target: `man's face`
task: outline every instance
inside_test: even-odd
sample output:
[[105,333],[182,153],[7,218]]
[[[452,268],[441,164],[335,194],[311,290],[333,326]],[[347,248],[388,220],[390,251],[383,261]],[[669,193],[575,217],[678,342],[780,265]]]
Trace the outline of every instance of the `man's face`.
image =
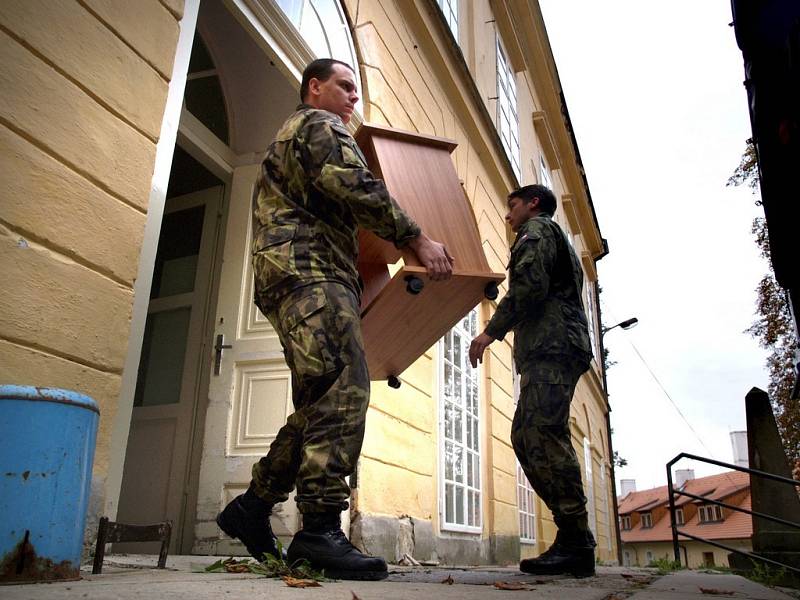
[[505,217],[506,221],[511,225],[512,231],[517,232],[522,224],[532,217],[538,212],[539,198],[534,198],[529,202],[524,202],[520,197],[513,197],[508,202],[509,211]]
[[313,77],[309,82],[309,92],[307,101],[311,106],[331,112],[339,116],[346,125],[349,121],[355,106],[359,98],[354,73],[348,68],[339,64],[334,64],[331,76],[323,82]]

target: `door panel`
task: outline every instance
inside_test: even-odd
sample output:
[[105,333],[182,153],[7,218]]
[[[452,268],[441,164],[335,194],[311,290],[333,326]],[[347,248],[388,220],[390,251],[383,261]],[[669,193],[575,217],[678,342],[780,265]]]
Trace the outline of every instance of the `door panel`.
[[[197,385],[202,361],[202,342],[212,272],[211,265],[216,239],[223,188],[218,186],[167,200],[157,254],[127,449],[117,521],[134,524],[145,524],[171,520],[173,525],[170,553],[189,550],[180,547],[184,529],[185,503],[189,473],[189,448],[197,409]],[[158,553],[159,543],[114,544],[114,551]]]
[[[235,169],[233,174],[214,334],[224,336],[224,344],[233,346],[222,351],[219,374],[211,377],[198,498],[195,552],[219,554],[247,554],[242,545],[224,536],[216,526],[215,516],[228,501],[248,488],[252,466],[265,453],[292,409],[290,376],[277,335],[253,302],[253,280],[250,249],[252,192],[259,165],[247,165]],[[275,532],[286,542],[297,529],[299,518],[293,498],[274,509],[272,522]]]

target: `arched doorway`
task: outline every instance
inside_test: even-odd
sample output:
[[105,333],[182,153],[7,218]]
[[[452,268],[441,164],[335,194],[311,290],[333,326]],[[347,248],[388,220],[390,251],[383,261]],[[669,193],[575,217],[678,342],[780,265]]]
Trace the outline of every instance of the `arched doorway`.
[[[117,521],[138,524],[172,519],[174,526],[171,552],[243,554],[245,549],[220,534],[213,520],[223,504],[248,486],[251,464],[266,451],[291,407],[289,374],[276,336],[253,304],[249,243],[252,188],[262,155],[277,129],[298,103],[299,73],[313,54],[301,36],[304,20],[333,4],[346,24],[337,0],[304,0],[299,12],[291,13],[293,2],[262,2],[258,13],[249,8],[256,3],[201,1],[158,249],[127,448]],[[278,534],[288,536],[296,530],[298,519],[293,501],[277,509],[273,523]],[[114,550],[156,552],[155,544],[117,545]],[[344,47],[355,57],[347,30]],[[294,13],[300,30],[286,23]]]

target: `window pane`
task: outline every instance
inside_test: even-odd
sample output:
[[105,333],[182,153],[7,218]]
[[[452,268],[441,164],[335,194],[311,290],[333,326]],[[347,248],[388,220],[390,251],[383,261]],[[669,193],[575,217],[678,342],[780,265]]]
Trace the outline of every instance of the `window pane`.
[[464,488],[460,486],[456,486],[455,500],[456,516],[456,522],[464,524],[465,523],[464,516],[464,506],[465,502],[464,495]]
[[454,516],[455,518],[454,503],[454,486],[451,484],[446,484],[445,489],[445,521],[451,523],[455,523]]
[[454,447],[454,475],[453,480],[459,483],[464,483],[463,460],[463,450],[459,447]]
[[453,444],[449,442],[446,442],[445,461],[445,479],[452,481],[454,477],[453,465],[454,461],[454,457]]
[[452,403],[445,401],[445,437],[449,439],[453,439],[454,437],[453,428],[454,430],[454,420],[453,416],[454,410]]
[[146,323],[134,402],[134,406],[149,406],[179,403],[188,329],[192,309],[187,307],[179,309],[155,313],[148,316]]
[[462,432],[463,428],[462,419],[462,411],[460,407],[454,407],[453,413],[454,421],[454,426],[453,439],[458,442],[461,442],[463,438]]

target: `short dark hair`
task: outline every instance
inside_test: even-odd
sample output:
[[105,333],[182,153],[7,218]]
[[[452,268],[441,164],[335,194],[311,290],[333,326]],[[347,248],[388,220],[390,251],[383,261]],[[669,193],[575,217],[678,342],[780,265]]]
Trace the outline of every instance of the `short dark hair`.
[[315,78],[322,82],[327,81],[333,73],[334,65],[340,64],[354,72],[353,68],[349,64],[335,59],[327,58],[321,58],[313,61],[307,65],[303,73],[300,91],[300,96],[301,102],[305,102],[308,93],[309,83],[311,79]]
[[514,198],[520,198],[523,202],[528,203],[535,198],[539,198],[539,206],[542,211],[548,214],[552,217],[557,209],[557,201],[555,196],[551,190],[545,186],[538,184],[534,184],[521,187],[510,193],[508,197],[509,202]]

